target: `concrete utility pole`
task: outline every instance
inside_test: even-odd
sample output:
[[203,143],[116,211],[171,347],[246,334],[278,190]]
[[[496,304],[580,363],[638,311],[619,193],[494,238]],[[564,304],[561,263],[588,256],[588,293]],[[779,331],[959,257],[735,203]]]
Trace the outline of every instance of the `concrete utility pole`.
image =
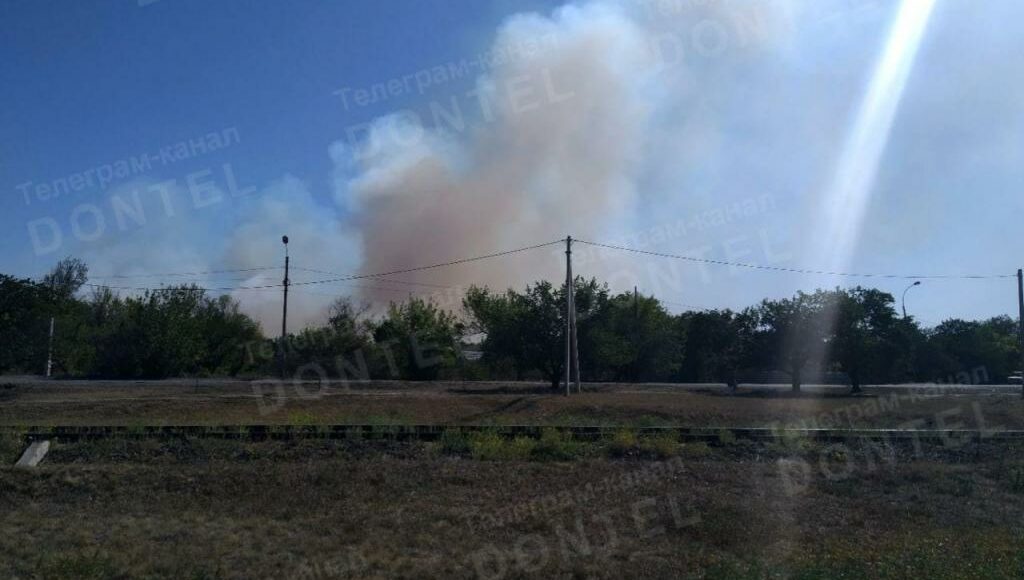
[[1024,398],[1024,269],[1018,269],[1017,277],[1018,281],[1019,325],[1019,342],[1021,354],[1021,369],[1020,373],[1022,382],[1021,393],[1022,398]]
[[47,378],[51,377],[52,367],[52,360],[53,344],[55,325],[55,320],[53,316],[50,319],[49,331],[48,354],[46,368],[46,376]]
[[638,320],[638,311],[639,307],[638,300],[638,288],[635,284],[634,289],[633,303],[634,309],[634,321]]
[[566,283],[566,352],[565,391],[566,396],[569,396],[573,372],[575,375],[576,392],[582,392],[581,385],[579,364],[574,285],[571,256],[572,252],[572,239],[570,235],[566,239],[567,274]]
[[571,311],[571,316],[572,328],[571,332],[573,365],[575,376],[576,393],[582,393],[577,334],[577,313],[575,305],[575,301],[574,282],[572,286],[571,299],[572,306]]
[[571,257],[571,248],[572,240],[571,236],[567,236],[566,241],[566,262],[567,268],[565,293],[566,303],[566,345],[565,368],[565,396],[568,396],[570,392],[573,344],[572,346],[573,314],[573,291]]
[[286,235],[281,238],[285,248],[285,273],[283,283],[283,305],[282,326],[280,342],[281,372],[282,381],[286,376],[286,357],[287,317],[288,289],[290,284],[289,275],[289,264],[288,245],[289,239]]

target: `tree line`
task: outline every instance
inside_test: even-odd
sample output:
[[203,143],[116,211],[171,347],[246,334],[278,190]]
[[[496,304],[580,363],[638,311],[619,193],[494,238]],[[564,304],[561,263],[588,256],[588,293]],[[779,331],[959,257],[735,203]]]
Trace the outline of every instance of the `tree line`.
[[[194,285],[174,286],[123,297],[105,287],[83,292],[89,270],[79,259],[67,258],[39,281],[0,275],[0,372],[41,373],[48,355],[48,319],[58,321],[52,353],[57,373],[66,377],[153,378],[192,376],[270,376],[282,371],[288,376],[372,379],[545,380],[555,388],[564,374],[565,286],[543,281],[498,293],[485,287],[470,287],[459,312],[447,311],[429,300],[414,298],[390,305],[385,313],[372,316],[346,299],[336,300],[323,324],[291,334],[284,341],[264,336],[259,324],[240,311],[238,303],[228,296],[213,297]],[[805,381],[839,376],[855,390],[868,383],[938,382],[1003,383],[1019,366],[1020,355],[1015,321],[1006,315],[982,321],[950,319],[933,328],[923,328],[914,318],[898,316],[892,294],[869,288],[819,290],[766,301],[739,311],[711,310],[671,313],[657,298],[633,293],[614,293],[597,280],[578,278],[574,285],[581,373],[584,381],[643,382],[774,382],[782,377],[797,391]]]

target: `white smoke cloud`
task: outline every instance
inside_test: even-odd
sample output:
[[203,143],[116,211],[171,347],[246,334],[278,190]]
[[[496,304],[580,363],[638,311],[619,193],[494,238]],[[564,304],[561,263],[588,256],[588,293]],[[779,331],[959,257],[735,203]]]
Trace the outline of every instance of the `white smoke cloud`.
[[[792,23],[792,9],[788,2],[746,3],[720,2],[591,2],[567,5],[549,15],[523,14],[509,18],[497,33],[491,53],[511,55],[478,80],[472,96],[480,100],[473,123],[447,123],[435,114],[406,111],[376,120],[356,147],[337,142],[331,151],[339,167],[338,198],[353,205],[366,246],[361,272],[381,272],[574,236],[600,240],[642,225],[635,215],[638,206],[654,207],[655,217],[706,205],[707,197],[688,195],[662,183],[700,165],[702,154],[715,158],[720,119],[699,95],[728,85],[721,70],[767,50],[778,50]],[[416,280],[451,285],[486,284],[493,287],[520,286],[541,278],[560,280],[564,266],[560,246],[549,251],[409,275]],[[608,255],[583,274],[619,280],[618,289],[631,288],[636,281],[625,266],[630,257]],[[532,42],[542,48],[535,51],[520,50]]]
[[[605,3],[563,7],[550,17],[530,14],[513,17],[498,32],[493,51],[514,55],[478,80],[476,95],[484,102],[474,128],[459,132],[427,127],[408,114],[385,117],[372,124],[365,142],[354,150],[336,144],[335,152],[347,151],[355,160],[355,175],[343,184],[339,196],[354,202],[365,243],[362,272],[381,272],[559,239],[568,233],[589,237],[599,232],[602,224],[629,210],[636,194],[634,175],[652,108],[644,91],[655,64],[644,42],[644,31],[622,10]],[[557,278],[561,262],[549,252],[418,273],[405,277],[440,284],[520,285],[542,277]],[[533,39],[545,39],[545,50],[535,55],[514,51]]]

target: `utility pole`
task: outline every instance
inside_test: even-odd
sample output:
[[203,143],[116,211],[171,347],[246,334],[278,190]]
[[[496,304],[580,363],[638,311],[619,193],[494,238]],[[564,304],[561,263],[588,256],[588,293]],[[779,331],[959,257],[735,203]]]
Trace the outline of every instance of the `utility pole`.
[[572,252],[572,236],[566,236],[566,257],[567,261],[566,286],[566,359],[565,382],[565,395],[569,395],[573,372],[575,376],[575,384],[577,393],[582,392],[580,376],[577,335],[577,328],[574,285],[571,256]]
[[639,307],[638,302],[638,287],[634,285],[634,321],[638,321],[638,311]]
[[566,310],[566,345],[565,368],[565,396],[569,396],[571,380],[572,344],[572,313],[573,307],[572,293],[571,245],[572,241],[571,235],[566,237],[566,264],[567,268],[565,292]]
[[[639,313],[638,288],[635,284],[634,289],[633,311],[634,317],[632,328],[632,335],[633,347],[636,348],[640,344],[639,337],[640,332],[639,327]],[[637,360],[639,357],[639,348],[636,357],[631,365],[631,375],[630,379],[634,383],[638,381],[639,371]]]
[[1018,269],[1017,275],[1018,283],[1019,326],[1019,342],[1021,354],[1020,362],[1021,366],[1021,372],[1020,370],[1022,384],[1021,389],[1021,395],[1024,399],[1024,269]]
[[287,317],[288,289],[290,284],[289,275],[289,262],[288,247],[289,237],[286,235],[281,238],[285,248],[285,274],[283,282],[283,305],[282,326],[280,342],[281,372],[282,381],[286,376],[286,355],[287,347],[286,343],[287,331]]
[[575,297],[574,280],[573,282],[571,295],[570,293],[572,306],[571,311],[572,331],[571,335],[572,341],[572,349],[573,365],[575,376],[576,393],[582,393],[579,359],[577,332],[577,313],[575,305]]
[[46,368],[46,376],[47,378],[51,377],[52,367],[52,358],[55,323],[55,318],[51,316],[50,320],[49,331],[48,354]]

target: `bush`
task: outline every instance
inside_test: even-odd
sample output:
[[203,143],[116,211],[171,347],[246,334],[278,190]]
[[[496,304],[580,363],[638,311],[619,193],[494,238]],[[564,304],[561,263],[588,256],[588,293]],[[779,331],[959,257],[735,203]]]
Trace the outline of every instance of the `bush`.
[[542,460],[567,461],[577,458],[581,452],[581,445],[577,442],[572,440],[571,433],[565,433],[553,428],[545,428],[542,432],[541,437],[533,451],[532,457]]
[[458,456],[467,455],[470,451],[470,443],[466,436],[461,431],[449,429],[443,432],[439,440],[440,450],[443,455],[454,455]]
[[711,454],[711,448],[704,442],[693,442],[691,443],[685,443],[681,449],[683,456],[690,458],[705,458]]
[[469,445],[474,459],[489,461],[516,460],[526,460],[530,458],[537,444],[533,439],[521,437],[510,440],[505,438],[493,431],[474,434],[470,439]]
[[612,438],[609,448],[609,453],[614,457],[621,457],[630,455],[637,451],[638,447],[638,439],[636,433],[630,429],[623,429],[616,431]]
[[721,429],[718,433],[718,442],[722,445],[726,446],[735,444],[737,440],[736,436],[732,431],[725,429]]
[[640,440],[640,450],[644,455],[658,459],[666,459],[675,456],[679,450],[679,443],[676,434],[672,432],[667,432],[651,437],[644,438]]
[[0,433],[0,461],[4,464],[10,464],[15,462],[26,446],[25,442],[20,435],[12,432],[4,431]]

